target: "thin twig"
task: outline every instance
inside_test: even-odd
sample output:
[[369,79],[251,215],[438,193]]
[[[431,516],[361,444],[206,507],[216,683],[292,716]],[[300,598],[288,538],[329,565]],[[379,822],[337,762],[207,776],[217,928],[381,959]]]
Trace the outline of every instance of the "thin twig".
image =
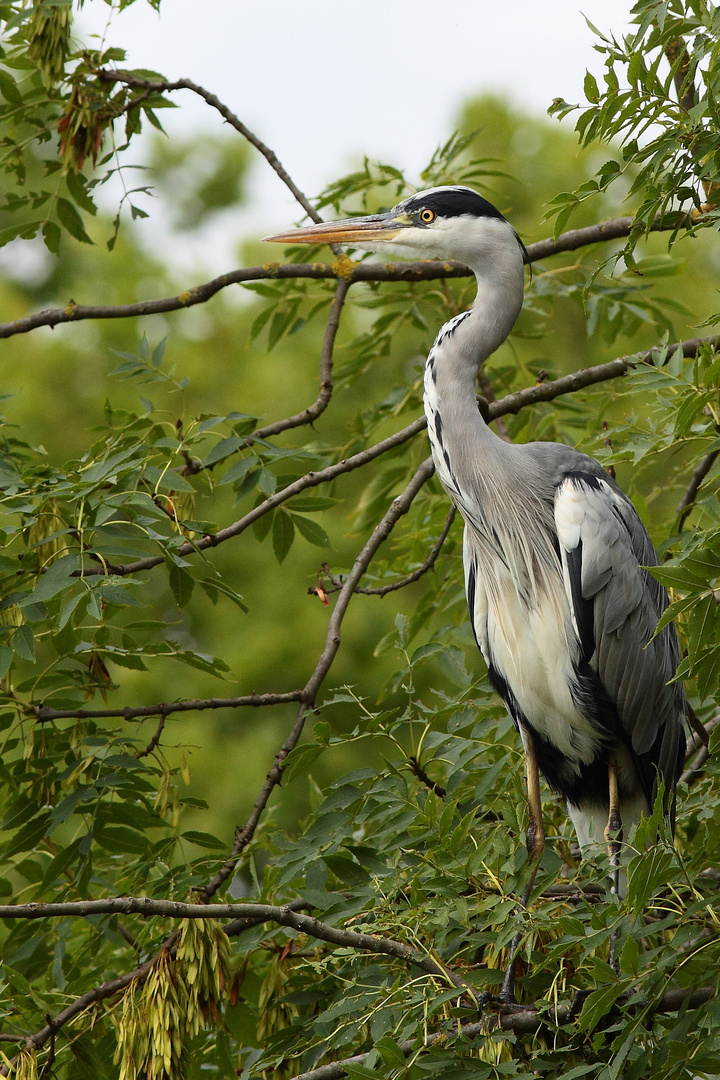
[[[366,262],[355,264],[345,258],[332,264],[317,262],[308,264],[269,262],[261,266],[238,269],[218,276],[206,282],[189,288],[174,296],[122,305],[83,305],[71,300],[63,307],[45,309],[32,315],[7,323],[0,323],[0,338],[8,338],[17,334],[29,332],[41,326],[51,326],[93,319],[112,319],[136,317],[185,309],[206,302],[223,289],[231,285],[261,280],[318,279],[342,279],[351,284],[359,282],[416,282],[473,276],[466,266],[453,261],[429,260],[389,264]],[[557,239],[547,238],[528,246],[529,263],[599,242],[620,238],[629,234],[634,219],[626,217],[563,233]]]
[[418,580],[432,569],[435,564],[449,533],[456,516],[456,509],[453,505],[449,511],[442,531],[425,561],[417,568],[405,577],[396,582],[383,586],[363,588],[359,588],[357,592],[368,595],[384,596],[392,592],[397,591]]
[[720,454],[720,450],[714,450],[703,456],[694,470],[682,499],[678,505],[676,512],[678,517],[677,530],[681,531],[687,518],[693,509],[701,484],[708,474]]
[[152,754],[159,744],[165,725],[168,713],[163,713],[161,717],[155,732],[147,745],[143,750],[137,751],[135,756],[139,759],[141,759]]
[[259,429],[253,433],[255,438],[267,439],[289,429],[313,423],[326,409],[331,399],[333,388],[332,374],[334,345],[339,326],[342,309],[350,287],[350,282],[341,278],[337,283],[326,326],[320,359],[319,393],[315,402],[300,412]]
[[130,720],[158,715],[165,717],[174,713],[215,709],[271,706],[302,700],[303,691],[298,690],[284,693],[253,694],[235,697],[187,700],[175,702],[164,702],[153,705],[110,709],[75,709],[57,710],[45,705],[36,708],[36,718],[40,723],[69,718],[85,719],[96,717],[114,717]]
[[425,786],[441,799],[445,798],[447,794],[447,789],[441,785],[432,780],[416,757],[410,756],[408,759],[410,770]]
[[173,81],[144,79],[129,72],[106,70],[98,70],[95,74],[102,82],[120,82],[128,86],[146,90],[152,93],[162,93],[185,89],[191,91],[204,99],[206,103],[219,112],[223,119],[259,151],[282,181],[286,185],[308,216],[317,224],[322,220],[303,193],[297,186],[286,171],[273,151],[268,147],[249,129],[239,119],[217,96],[191,80],[185,78]]
[[[359,587],[355,590],[358,594],[384,596],[392,592],[397,591],[418,580],[433,568],[451,528],[456,516],[456,509],[453,505],[449,511],[442,531],[425,561],[417,568],[402,579],[387,585],[375,587]],[[332,583],[331,588],[321,590],[328,595],[338,591],[343,587],[344,577],[333,575],[330,571],[328,565],[324,562],[322,569]],[[318,593],[318,588],[310,587],[308,593]]]

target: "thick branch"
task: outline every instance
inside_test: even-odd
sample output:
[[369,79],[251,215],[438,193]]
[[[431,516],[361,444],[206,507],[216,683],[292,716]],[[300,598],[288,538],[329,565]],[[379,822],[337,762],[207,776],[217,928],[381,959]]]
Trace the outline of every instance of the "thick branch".
[[[342,279],[351,284],[359,282],[424,281],[471,276],[471,271],[461,264],[451,261],[431,260],[393,264],[367,262],[352,264],[345,259],[335,263],[285,264],[270,262],[265,265],[235,270],[188,289],[175,296],[123,305],[82,305],[70,300],[65,307],[47,309],[10,323],[0,323],[0,338],[8,338],[20,333],[26,333],[42,326],[51,326],[90,319],[111,319],[143,316],[179,310],[205,303],[221,290],[233,284],[270,279]],[[633,218],[624,217],[584,228],[566,231],[556,239],[548,238],[528,246],[528,254],[530,263],[560,253],[572,251],[586,246],[627,236],[633,223]]]
[[[570,1006],[564,1006],[543,1012],[530,1008],[517,1012],[506,1012],[498,1016],[495,1026],[518,1035],[533,1035],[546,1026],[558,1026],[570,1023],[576,1018]],[[651,1014],[673,1012],[683,1008],[699,1008],[715,995],[714,988],[704,987],[694,991],[674,990],[666,992],[651,1009]],[[438,1042],[446,1043],[455,1036],[471,1039],[487,1036],[493,1025],[489,1018],[466,1024],[460,1024],[429,1035],[422,1044],[426,1050]],[[369,1057],[369,1051],[343,1060],[329,1063],[296,1076],[295,1080],[339,1080],[348,1075],[345,1066],[363,1065]],[[417,1042],[409,1040],[400,1044],[400,1049],[406,1058],[418,1052]]]
[[[357,454],[316,472],[311,472],[269,497],[243,517],[226,528],[191,543],[187,541],[177,549],[176,554],[181,557],[214,547],[242,533],[256,520],[302,491],[319,485],[362,466],[412,438],[426,426],[425,418],[421,417],[397,433]],[[164,556],[148,556],[132,563],[113,566],[111,572],[118,575],[127,575],[150,569],[164,562]],[[106,569],[102,566],[75,572],[74,576],[106,576]]]
[[184,919],[203,919],[208,918],[273,922],[314,938],[361,951],[387,955],[412,964],[429,974],[443,979],[468,992],[474,1001],[475,993],[461,977],[441,963],[401,942],[375,935],[337,928],[298,911],[292,906],[279,906],[252,904],[194,904],[158,899],[128,897],[103,900],[77,901],[61,903],[14,905],[0,905],[0,918],[34,919],[52,917],[83,917],[106,914],[140,915]]

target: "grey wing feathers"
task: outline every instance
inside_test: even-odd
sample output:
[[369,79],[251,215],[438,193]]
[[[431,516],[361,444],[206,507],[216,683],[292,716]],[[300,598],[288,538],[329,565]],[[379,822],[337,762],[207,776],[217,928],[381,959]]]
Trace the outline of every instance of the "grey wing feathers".
[[658,619],[668,602],[665,591],[643,566],[656,564],[655,551],[631,503],[609,479],[587,471],[568,472],[556,488],[555,515],[567,590],[584,659],[593,667],[617,708],[622,727],[632,749],[646,796],[652,806],[658,771],[668,792],[674,791],[684,751],[683,721],[686,715],[685,698],[680,684],[669,684],[680,658],[675,628],[669,625],[652,641]]

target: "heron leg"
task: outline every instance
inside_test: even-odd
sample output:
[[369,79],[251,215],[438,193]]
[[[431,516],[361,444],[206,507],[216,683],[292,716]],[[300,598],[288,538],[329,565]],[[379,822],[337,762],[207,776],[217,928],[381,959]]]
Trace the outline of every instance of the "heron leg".
[[[622,820],[620,812],[619,787],[618,782],[617,762],[615,754],[611,752],[608,758],[608,782],[609,804],[608,820],[605,830],[605,840],[608,846],[608,852],[611,868],[612,891],[616,896],[620,896],[620,855],[622,836]],[[617,960],[615,955],[617,940],[617,930],[611,935],[609,959],[610,965],[617,971]]]
[[622,835],[622,821],[620,812],[617,764],[615,754],[611,752],[608,758],[608,773],[609,807],[608,819],[604,834],[612,870],[613,892],[619,896],[620,850]]
[[[531,867],[530,876],[524,889],[519,905],[521,909],[526,908],[530,897],[545,844],[545,835],[540,794],[540,785],[538,764],[531,738],[525,736],[523,740],[525,752],[529,818],[526,834],[526,844]],[[510,956],[498,998],[505,1003],[512,1004],[516,1002],[514,990],[517,956],[522,938],[522,934],[518,932],[513,938],[510,945]]]
[[526,835],[526,844],[530,861],[535,864],[532,876],[531,887],[545,844],[545,834],[542,813],[539,773],[537,760],[532,742],[529,738],[525,747],[529,819]]

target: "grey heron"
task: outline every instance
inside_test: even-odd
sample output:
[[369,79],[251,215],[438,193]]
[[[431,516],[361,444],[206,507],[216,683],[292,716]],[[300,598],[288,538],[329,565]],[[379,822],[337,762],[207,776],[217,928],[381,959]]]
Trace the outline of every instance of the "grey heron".
[[616,856],[619,833],[651,812],[660,782],[664,788],[664,810],[674,825],[675,789],[684,759],[687,704],[681,685],[671,681],[680,658],[676,630],[671,624],[653,636],[668,595],[645,568],[657,562],[652,543],[632,504],[599,462],[569,446],[547,442],[513,444],[502,440],[487,426],[477,406],[476,383],[480,366],[507,338],[523,305],[525,248],[510,222],[489,202],[469,187],[448,185],[413,194],[386,213],[302,227],[267,239],[285,243],[336,243],[400,257],[454,259],[468,266],[476,276],[477,294],[472,307],[450,319],[440,330],[424,367],[424,404],[436,473],[464,519],[463,557],[467,603],[475,639],[486,663],[491,684],[503,700],[521,737],[525,753],[530,817],[526,842],[531,862],[538,859],[544,844],[538,773],[564,800],[583,853],[604,838]]

